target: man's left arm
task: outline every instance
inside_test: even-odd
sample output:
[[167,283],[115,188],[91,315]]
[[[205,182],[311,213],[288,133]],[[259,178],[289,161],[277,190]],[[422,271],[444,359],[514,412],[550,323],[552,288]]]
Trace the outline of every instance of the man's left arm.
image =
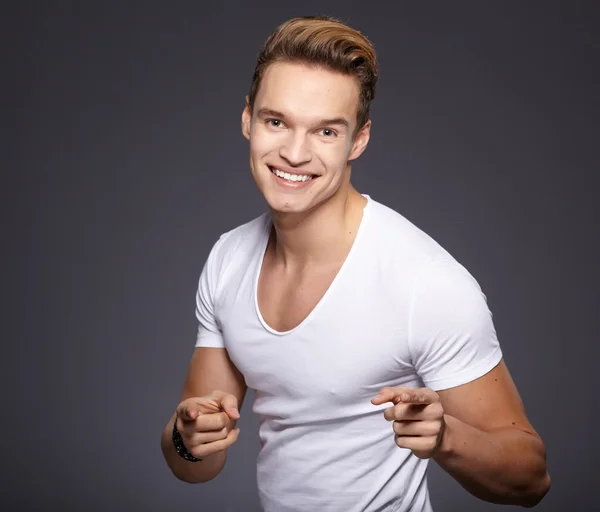
[[550,478],[547,472],[544,444],[528,420],[521,399],[504,361],[485,375],[466,384],[436,392],[431,389],[383,388],[374,400],[373,404],[394,403],[383,414],[392,424],[398,446],[410,449],[420,458],[432,458],[474,496],[489,502],[534,507],[550,489]]
[[468,491],[479,498],[494,503],[535,506],[549,490],[550,480],[546,470],[545,447],[529,421],[521,399],[504,361],[486,296],[473,276],[453,259],[442,253],[434,258],[417,273],[413,283],[407,330],[409,347],[413,365],[423,384],[421,389],[385,388],[373,400],[373,404],[394,403],[384,411],[384,417],[392,423],[397,446],[411,450],[419,458],[432,458]]
[[486,501],[527,506],[534,506],[543,498],[550,488],[550,479],[546,467],[546,456],[544,444],[528,420],[521,399],[504,361],[486,375],[467,384],[438,392],[444,414],[445,428],[438,448],[433,455],[433,459],[468,491]]

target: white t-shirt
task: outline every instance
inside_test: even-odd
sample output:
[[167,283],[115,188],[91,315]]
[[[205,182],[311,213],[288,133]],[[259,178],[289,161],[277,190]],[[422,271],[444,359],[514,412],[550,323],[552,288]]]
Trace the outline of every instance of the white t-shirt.
[[352,249],[326,294],[302,323],[288,332],[276,332],[265,323],[257,307],[257,281],[272,224],[267,213],[222,235],[212,248],[199,280],[196,312],[199,323],[196,347],[224,347],[255,393],[254,412],[259,416],[261,449],[257,460],[258,494],[265,512],[431,512],[426,476],[427,462],[396,446],[391,422],[386,421],[382,412],[392,404],[374,406],[370,401],[383,386],[427,387],[440,390],[464,384],[485,374],[500,362],[502,355],[486,299],[475,279],[440,245],[398,213],[365,195],[368,200]]

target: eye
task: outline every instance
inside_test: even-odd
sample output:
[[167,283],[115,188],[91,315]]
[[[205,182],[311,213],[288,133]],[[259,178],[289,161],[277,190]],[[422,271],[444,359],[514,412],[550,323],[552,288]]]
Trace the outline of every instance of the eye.
[[269,119],[268,121],[267,119],[267,124],[271,126],[271,127],[278,128],[282,126],[283,126],[283,124],[281,120],[277,119]]
[[337,135],[335,131],[331,129],[327,128],[323,128],[325,129],[320,130],[320,133],[326,137],[333,137]]

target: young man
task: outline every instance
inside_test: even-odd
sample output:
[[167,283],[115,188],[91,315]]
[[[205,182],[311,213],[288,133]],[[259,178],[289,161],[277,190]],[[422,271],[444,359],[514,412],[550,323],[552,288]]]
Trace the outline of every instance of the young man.
[[225,465],[226,453],[239,437],[235,424],[248,386],[255,390],[254,412],[260,416],[261,449],[258,460],[259,497],[265,512],[296,512],[431,511],[425,472],[431,458],[474,495],[489,502],[534,506],[549,490],[544,445],[528,421],[519,395],[504,363],[486,300],[476,281],[448,252],[398,213],[355,190],[350,182],[351,164],[366,148],[370,134],[369,109],[378,75],[374,50],[364,35],[333,19],[317,17],[293,19],[279,26],[266,42],[258,62],[242,119],[242,130],[250,144],[250,170],[270,212],[222,235],[212,249],[200,277],[197,298],[198,337],[179,406],[163,432],[162,447],[167,463],[178,478],[191,483],[214,479]]

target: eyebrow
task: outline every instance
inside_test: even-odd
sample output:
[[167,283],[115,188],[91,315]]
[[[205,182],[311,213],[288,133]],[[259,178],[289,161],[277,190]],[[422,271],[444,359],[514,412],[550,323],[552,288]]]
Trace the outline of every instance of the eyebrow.
[[[349,124],[345,118],[341,117],[336,117],[338,118],[322,119],[315,123],[319,126],[325,125],[329,126],[334,125],[342,126],[348,128]],[[267,117],[273,117],[285,120],[286,116],[282,113],[272,109],[266,108],[260,108],[257,113],[258,117],[262,118]]]

